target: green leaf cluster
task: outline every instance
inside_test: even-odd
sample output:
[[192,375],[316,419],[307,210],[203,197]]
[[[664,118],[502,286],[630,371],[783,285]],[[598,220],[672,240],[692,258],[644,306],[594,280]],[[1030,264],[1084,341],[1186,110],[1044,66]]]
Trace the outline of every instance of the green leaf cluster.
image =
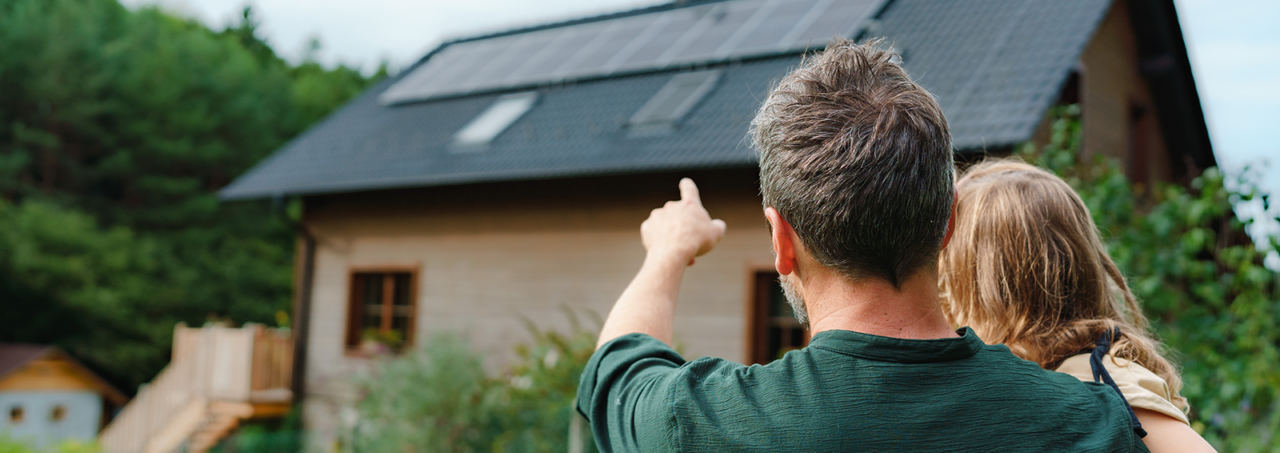
[[295,66],[279,58],[257,35],[255,19],[247,8],[240,24],[217,33],[192,20],[175,17],[155,8],[126,9],[114,0],[0,0],[0,226],[0,342],[28,342],[60,345],[127,393],[154,376],[168,360],[173,326],[179,321],[198,326],[208,321],[273,323],[277,313],[289,310],[294,235],[288,221],[270,201],[220,204],[216,191],[386,73],[368,77],[346,67],[327,69],[310,60]]
[[1256,219],[1238,219],[1231,206],[1259,199],[1269,211],[1270,196],[1260,192],[1248,173],[1230,177],[1211,167],[1186,186],[1167,184],[1150,190],[1130,183],[1117,162],[1101,158],[1081,161],[1079,109],[1073,106],[1060,109],[1053,123],[1049,143],[1042,147],[1027,144],[1017,153],[1026,160],[1051,170],[1069,182],[1086,202],[1116,264],[1122,269],[1157,333],[1181,369],[1184,385],[1182,392],[1192,407],[1192,426],[1221,451],[1274,451],[1280,448],[1280,334],[1280,274],[1262,265],[1266,255],[1280,250],[1280,244],[1275,237],[1251,241],[1244,229]]

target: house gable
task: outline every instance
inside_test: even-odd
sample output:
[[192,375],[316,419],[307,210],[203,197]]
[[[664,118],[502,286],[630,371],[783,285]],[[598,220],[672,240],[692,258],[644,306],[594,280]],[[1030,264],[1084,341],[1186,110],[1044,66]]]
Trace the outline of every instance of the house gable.
[[4,359],[0,366],[0,392],[31,392],[88,390],[102,395],[106,400],[116,405],[122,405],[129,400],[126,396],[71,357],[57,348],[45,346],[2,344],[0,348],[0,359]]

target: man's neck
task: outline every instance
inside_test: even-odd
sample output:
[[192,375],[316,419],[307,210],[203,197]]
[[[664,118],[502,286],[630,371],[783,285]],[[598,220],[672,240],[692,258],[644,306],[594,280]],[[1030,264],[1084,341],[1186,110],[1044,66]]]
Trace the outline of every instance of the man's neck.
[[939,301],[936,270],[923,270],[903,281],[900,288],[895,288],[887,281],[877,278],[854,281],[824,269],[804,279],[804,296],[810,317],[812,334],[828,330],[846,330],[881,336],[908,339],[926,339],[953,338],[957,335],[945,318]]

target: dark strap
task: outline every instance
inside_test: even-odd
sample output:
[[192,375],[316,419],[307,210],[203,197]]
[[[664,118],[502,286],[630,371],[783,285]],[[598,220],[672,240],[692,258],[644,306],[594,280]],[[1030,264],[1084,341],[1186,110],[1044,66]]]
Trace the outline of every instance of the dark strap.
[[1123,401],[1130,416],[1133,429],[1140,438],[1144,438],[1148,434],[1142,427],[1134,411],[1117,385],[1106,370],[1103,362],[1104,358],[1108,353],[1112,344],[1122,336],[1120,328],[1116,327],[1098,339],[1096,343],[1097,347],[1091,353],[1090,362],[1093,378],[1097,382],[1101,381],[1113,388]]

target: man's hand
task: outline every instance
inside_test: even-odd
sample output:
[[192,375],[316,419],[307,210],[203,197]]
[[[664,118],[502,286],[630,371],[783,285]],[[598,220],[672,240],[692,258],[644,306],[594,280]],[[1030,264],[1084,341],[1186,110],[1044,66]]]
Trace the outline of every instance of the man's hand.
[[700,256],[710,251],[723,236],[726,230],[725,221],[711,218],[701,203],[698,188],[691,179],[685,178],[679,182],[681,200],[667,202],[664,207],[652,211],[649,218],[641,224],[641,233],[643,244],[652,256],[656,254],[692,264],[695,257]]
[[606,320],[597,343],[598,347],[618,337],[631,333],[644,333],[672,345],[675,306],[686,264],[692,265],[695,257],[709,252],[722,237],[726,228],[725,221],[711,219],[701,203],[697,187],[692,180],[686,178],[680,181],[681,200],[668,202],[663,208],[653,210],[649,218],[641,226],[642,241],[649,252],[639,272],[617,301]]

